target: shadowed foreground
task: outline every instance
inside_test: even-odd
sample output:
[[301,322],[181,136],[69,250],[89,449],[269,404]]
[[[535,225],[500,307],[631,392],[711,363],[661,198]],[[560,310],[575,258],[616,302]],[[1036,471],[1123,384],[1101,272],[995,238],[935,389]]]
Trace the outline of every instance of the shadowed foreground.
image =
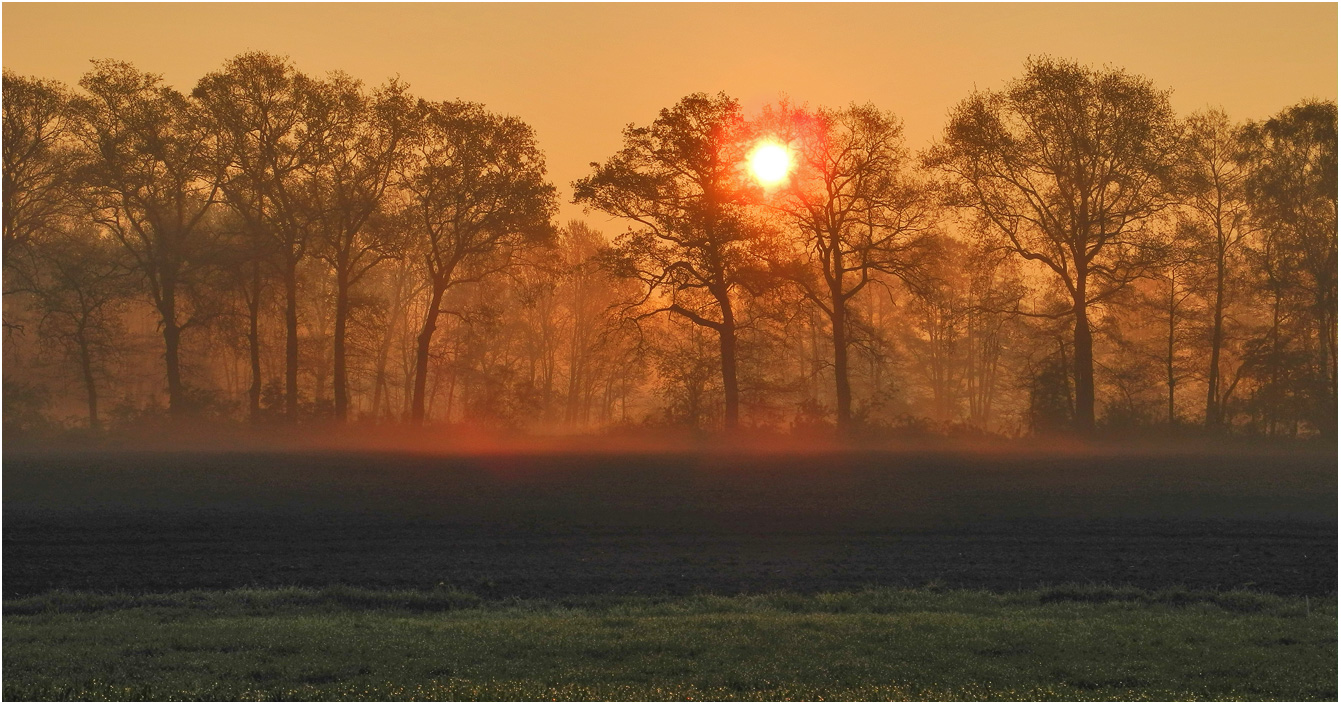
[[1337,562],[1335,453],[1235,452],[1211,455],[1133,453],[976,455],[945,453],[854,453],[821,455],[699,454],[413,456],[384,453],[126,453],[8,454],[5,460],[4,589],[7,598],[60,589],[143,592],[214,588],[350,585],[374,588],[430,589],[443,585],[489,598],[624,594],[750,593],[779,590],[807,593],[877,586],[1011,589],[1068,583],[1103,583],[1147,588],[1245,589],[1281,594],[1334,595]]

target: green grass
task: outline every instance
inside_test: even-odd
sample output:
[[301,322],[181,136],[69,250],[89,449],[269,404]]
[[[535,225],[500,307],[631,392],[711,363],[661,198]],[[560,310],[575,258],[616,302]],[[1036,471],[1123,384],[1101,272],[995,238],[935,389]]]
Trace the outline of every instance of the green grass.
[[483,700],[1036,700],[1335,700],[1337,695],[1337,616],[1335,605],[1244,592],[1138,591],[1088,586],[998,594],[965,591],[883,590],[809,596],[778,594],[745,597],[629,598],[488,602],[454,591],[404,592],[351,589],[198,591],[142,596],[57,593],[4,602],[3,696],[7,700],[258,700],[262,699]]

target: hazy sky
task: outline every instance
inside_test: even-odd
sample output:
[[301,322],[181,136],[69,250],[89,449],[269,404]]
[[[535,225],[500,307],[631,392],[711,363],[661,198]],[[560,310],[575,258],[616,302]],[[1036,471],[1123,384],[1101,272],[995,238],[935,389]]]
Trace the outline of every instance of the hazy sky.
[[1217,104],[1237,118],[1262,118],[1306,97],[1337,98],[1337,6],[1333,4],[1172,4],[1156,5],[866,4],[156,4],[3,4],[3,65],[7,69],[75,83],[93,58],[125,59],[185,90],[232,55],[252,49],[289,55],[303,71],[318,74],[337,68],[374,84],[398,73],[422,98],[471,100],[523,118],[535,127],[565,204],[562,217],[578,216],[568,184],[617,150],[623,125],[649,123],[660,109],[695,91],[727,91],[752,109],[785,93],[797,101],[828,105],[870,101],[903,117],[911,147],[921,149],[939,134],[949,108],[976,87],[992,88],[1019,74],[1025,57],[1040,53],[1124,67],[1173,90],[1174,105],[1182,112]]

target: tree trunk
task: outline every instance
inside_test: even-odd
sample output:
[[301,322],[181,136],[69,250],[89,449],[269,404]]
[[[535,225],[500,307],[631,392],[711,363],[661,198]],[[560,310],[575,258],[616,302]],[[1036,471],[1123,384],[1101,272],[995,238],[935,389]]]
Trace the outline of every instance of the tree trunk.
[[286,334],[286,370],[285,415],[288,423],[296,423],[298,411],[298,358],[297,281],[297,260],[290,259],[285,274],[286,308],[285,312]]
[[848,342],[846,334],[846,309],[841,292],[835,292],[832,298],[832,310],[831,323],[834,351],[834,368],[836,391],[836,424],[839,434],[846,434],[851,430],[852,420],[852,401],[849,375]]
[[389,397],[389,391],[387,387],[387,365],[393,332],[396,326],[389,320],[382,343],[379,348],[376,360],[376,369],[373,387],[372,413],[375,421],[381,412],[381,406],[384,397]]
[[1093,372],[1093,339],[1087,315],[1083,286],[1079,291],[1075,305],[1074,360],[1075,392],[1075,410],[1074,423],[1076,431],[1083,435],[1091,434],[1095,428],[1095,396]]
[[571,428],[579,424],[584,365],[581,328],[580,324],[574,326],[570,346],[566,422]]
[[348,389],[346,361],[346,327],[349,304],[349,277],[345,267],[337,267],[337,272],[333,351],[333,368],[334,409],[337,422],[344,423],[348,417]]
[[1217,259],[1216,285],[1213,304],[1213,319],[1207,389],[1205,424],[1208,429],[1220,428],[1222,417],[1220,406],[1219,388],[1220,358],[1223,341],[1223,318],[1225,271],[1226,267],[1223,254]]
[[248,334],[251,380],[249,391],[249,410],[250,418],[253,423],[260,423],[260,405],[262,381],[259,329],[261,286],[260,260],[255,260],[252,264],[251,299],[248,303],[249,326]]
[[1175,395],[1176,388],[1175,365],[1176,319],[1176,280],[1171,274],[1170,281],[1169,308],[1166,360],[1166,381],[1168,393],[1167,406],[1167,422],[1170,427],[1176,426]]
[[737,343],[736,330],[729,308],[723,311],[725,315],[722,326],[719,330],[719,335],[725,406],[724,427],[727,432],[735,431],[739,424],[739,392],[737,374],[737,357],[736,353]]
[[1271,392],[1268,398],[1267,411],[1267,418],[1268,436],[1276,436],[1279,396],[1279,383],[1281,348],[1280,330],[1282,299],[1280,286],[1275,283],[1272,287],[1273,301],[1270,335],[1272,354],[1268,378]]
[[432,338],[436,329],[436,324],[440,311],[441,302],[445,289],[434,285],[423,325],[417,339],[414,382],[411,413],[411,423],[421,426],[425,418],[425,396],[428,370],[429,354]]
[[829,285],[831,314],[830,319],[833,342],[836,402],[836,428],[840,435],[847,434],[851,429],[851,391],[848,366],[848,343],[846,327],[846,299],[844,295],[844,263],[842,253],[843,242],[840,231],[830,227],[829,242],[829,258],[825,264],[828,270],[825,274]]

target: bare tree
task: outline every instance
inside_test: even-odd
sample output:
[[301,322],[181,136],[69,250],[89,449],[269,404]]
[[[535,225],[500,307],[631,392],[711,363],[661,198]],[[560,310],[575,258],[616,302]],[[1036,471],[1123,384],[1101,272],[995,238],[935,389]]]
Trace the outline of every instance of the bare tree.
[[632,229],[618,238],[610,257],[615,273],[641,281],[644,287],[641,303],[653,302],[653,309],[641,315],[669,312],[716,332],[724,399],[724,426],[733,431],[739,424],[740,390],[738,375],[738,298],[757,276],[758,232],[749,222],[739,199],[744,192],[744,119],[738,102],[722,93],[714,97],[699,93],[686,97],[646,127],[626,127],[623,148],[604,164],[593,164],[594,174],[574,183],[575,201],[632,222]]
[[72,200],[69,191],[75,153],[71,144],[73,122],[70,107],[71,95],[59,82],[24,77],[5,69],[3,76],[3,185],[0,195],[4,200],[0,215],[3,219],[3,257],[7,266],[12,262],[11,252],[14,247],[26,244],[38,233],[52,226],[59,216],[69,213]]
[[1009,255],[975,243],[969,247],[964,260],[960,264],[966,271],[968,283],[967,290],[969,305],[966,315],[966,362],[965,379],[969,422],[980,428],[987,428],[992,421],[1002,386],[1006,354],[1011,351],[1019,328],[1019,318],[1010,312],[1018,310],[1025,291],[1017,261],[1010,260]]
[[1287,109],[1264,123],[1248,125],[1245,132],[1250,170],[1245,188],[1253,210],[1285,269],[1280,273],[1296,281],[1308,299],[1307,314],[1311,319],[1315,366],[1311,416],[1319,431],[1335,434],[1337,395],[1337,110],[1335,102],[1305,102]]
[[854,105],[838,110],[822,108],[810,112],[785,104],[766,110],[756,124],[764,139],[784,142],[797,163],[788,178],[774,193],[764,192],[762,202],[783,214],[799,238],[800,266],[786,269],[808,299],[828,317],[833,348],[837,426],[840,432],[849,431],[852,423],[852,395],[849,371],[849,302],[871,283],[883,281],[873,273],[888,273],[916,287],[921,264],[927,255],[928,235],[935,223],[935,204],[927,184],[916,176],[904,143],[902,125],[895,116],[869,105]]
[[[1163,319],[1163,347],[1161,359],[1166,389],[1166,422],[1171,428],[1178,424],[1176,401],[1177,384],[1186,376],[1184,358],[1189,357],[1189,347],[1186,343],[1184,329],[1196,313],[1190,305],[1198,292],[1206,288],[1204,280],[1205,261],[1198,230],[1185,222],[1174,226],[1174,233],[1169,239],[1164,257],[1152,275],[1158,289],[1153,308]],[[1223,297],[1223,284],[1215,288],[1215,296]]]
[[421,424],[425,417],[425,397],[429,366],[429,353],[447,289],[463,283],[479,281],[508,267],[512,249],[528,242],[548,240],[554,232],[550,221],[557,208],[554,187],[545,181],[545,163],[531,128],[519,119],[491,114],[480,105],[462,102],[419,103],[415,128],[408,143],[409,155],[398,180],[407,194],[414,249],[423,263],[428,286],[428,303],[416,343],[411,421]]
[[622,346],[626,331],[618,311],[621,303],[637,295],[633,282],[616,278],[601,265],[600,253],[608,244],[602,235],[582,221],[573,220],[561,231],[559,249],[563,256],[563,270],[557,292],[567,316],[568,339],[567,360],[567,386],[564,420],[571,426],[581,427],[590,423],[592,407],[598,387]]
[[[299,352],[298,327],[298,286],[300,266],[315,242],[320,205],[302,200],[314,196],[312,180],[318,158],[327,154],[323,145],[337,113],[328,102],[323,105],[320,85],[296,70],[287,59],[255,51],[232,58],[219,71],[203,77],[192,94],[203,104],[210,129],[217,142],[218,185],[255,234],[257,252],[272,254],[285,292],[285,414],[291,423],[297,419]],[[259,302],[261,284],[260,259],[253,260],[253,285],[249,295]],[[253,374],[259,374],[259,353],[253,345]],[[253,378],[253,400],[259,400],[259,377]],[[260,311],[253,308],[253,322]]]
[[952,270],[939,273],[910,298],[906,308],[909,318],[908,344],[912,351],[914,366],[932,392],[932,419],[939,421],[951,421],[956,414],[967,368],[965,357],[966,347],[966,324],[970,307],[961,272]]
[[310,217],[322,242],[317,255],[329,264],[335,276],[335,300],[333,342],[333,374],[334,410],[337,421],[347,420],[349,400],[346,344],[351,292],[372,268],[396,253],[398,233],[389,228],[369,228],[369,221],[381,206],[401,156],[414,106],[401,83],[393,81],[368,96],[357,81],[338,73],[316,87],[326,110],[331,114],[328,138],[317,147],[323,152],[316,156],[304,203],[315,211]]
[[76,100],[84,161],[79,173],[82,193],[97,223],[107,228],[127,251],[157,310],[164,340],[169,410],[176,415],[184,411],[184,392],[179,355],[182,332],[198,322],[191,302],[181,297],[207,261],[210,233],[201,225],[219,193],[211,133],[200,118],[198,107],[178,91],[164,86],[159,75],[141,72],[124,62],[98,61],[79,83],[89,94]]
[[1209,294],[1211,318],[1205,411],[1205,426],[1217,429],[1223,422],[1222,353],[1225,343],[1225,319],[1232,264],[1239,248],[1255,229],[1249,216],[1245,190],[1247,168],[1242,159],[1243,147],[1239,129],[1222,110],[1211,109],[1195,113],[1186,120],[1178,166],[1179,195],[1186,214],[1185,226],[1200,243],[1213,270],[1213,285]]
[[116,354],[122,328],[121,314],[127,301],[134,293],[134,281],[119,243],[90,224],[45,233],[31,242],[36,265],[30,289],[39,318],[38,330],[43,340],[54,345],[60,353],[78,367],[86,398],[89,428],[100,428],[99,401],[99,382],[106,377],[107,364]]
[[1089,317],[1089,307],[1105,300],[1146,271],[1150,261],[1145,221],[1168,204],[1168,190],[1178,133],[1166,92],[1155,89],[1149,80],[1115,69],[1096,70],[1072,62],[1043,57],[1027,61],[1025,75],[1001,90],[976,93],[954,109],[943,139],[929,154],[929,163],[946,171],[958,184],[958,203],[973,209],[1001,235],[1004,247],[1049,269],[1070,296],[1070,311],[1053,313],[1074,318],[1075,425],[1081,433],[1093,431],[1095,414],[1093,339]]

